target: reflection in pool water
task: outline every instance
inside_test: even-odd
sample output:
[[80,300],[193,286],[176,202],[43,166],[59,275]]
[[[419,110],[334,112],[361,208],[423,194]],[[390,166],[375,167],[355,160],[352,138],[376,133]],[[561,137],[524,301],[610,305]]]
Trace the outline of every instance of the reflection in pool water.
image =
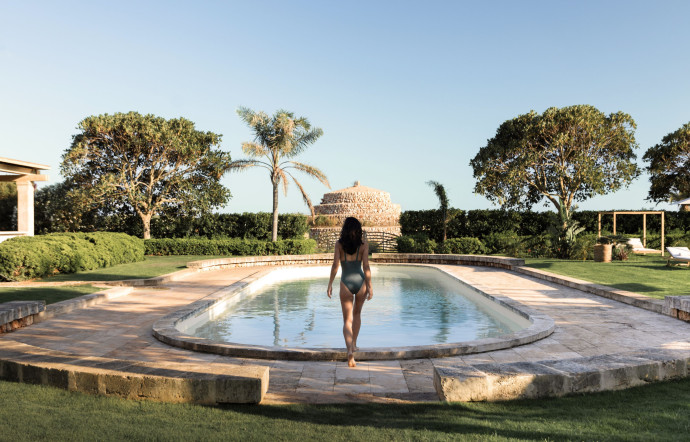
[[[529,321],[485,298],[437,269],[412,266],[372,266],[374,299],[365,303],[362,314],[362,326],[358,342],[359,348],[412,346],[460,342],[498,336],[516,331],[529,326]],[[342,314],[336,284],[333,299],[326,296],[329,268],[323,267],[323,277],[277,281],[264,286],[255,291],[247,290],[244,299],[232,305],[218,317],[188,332],[194,335],[220,341],[269,346],[323,348],[343,347]],[[295,272],[283,271],[284,277],[294,276]]]

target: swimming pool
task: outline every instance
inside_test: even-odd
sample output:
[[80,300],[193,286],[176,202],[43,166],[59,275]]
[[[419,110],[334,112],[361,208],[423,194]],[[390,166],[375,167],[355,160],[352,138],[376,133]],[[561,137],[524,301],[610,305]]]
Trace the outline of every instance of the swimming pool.
[[[436,268],[405,265],[372,266],[374,299],[365,303],[362,314],[362,327],[358,341],[359,348],[381,347],[385,348],[444,344],[498,337],[526,329],[531,323],[526,317],[502,306]],[[324,349],[344,346],[342,331],[342,315],[338,294],[338,278],[335,282],[333,300],[325,296],[330,267],[319,266],[276,270],[245,288],[196,319],[186,321],[181,330],[190,335],[219,342],[275,347]]]

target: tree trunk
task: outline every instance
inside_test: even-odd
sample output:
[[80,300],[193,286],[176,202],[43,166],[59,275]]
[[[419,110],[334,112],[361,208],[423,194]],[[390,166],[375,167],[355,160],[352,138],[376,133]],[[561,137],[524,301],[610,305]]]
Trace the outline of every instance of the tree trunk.
[[445,242],[447,238],[447,231],[448,219],[447,210],[443,210],[442,214],[443,218],[443,242]]
[[273,212],[272,235],[272,241],[277,241],[278,216],[278,192],[279,194],[278,187],[279,183],[277,180],[273,182]]
[[150,223],[151,221],[151,214],[140,214],[142,220],[143,226],[143,239],[150,239],[151,237]]

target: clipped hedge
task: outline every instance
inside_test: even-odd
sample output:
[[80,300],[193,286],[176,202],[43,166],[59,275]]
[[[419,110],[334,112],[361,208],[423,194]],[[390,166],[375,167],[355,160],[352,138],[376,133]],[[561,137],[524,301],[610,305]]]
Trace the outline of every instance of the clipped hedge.
[[424,235],[412,235],[410,236],[400,236],[396,238],[397,246],[397,251],[400,253],[434,253],[437,245],[433,239],[430,239]]
[[451,238],[439,244],[436,249],[436,253],[445,254],[486,254],[486,246],[477,238],[465,237],[463,238]]
[[180,238],[145,239],[146,255],[213,255],[246,256],[287,255],[298,255],[316,253],[316,241],[309,239],[280,240],[275,242],[250,239],[233,238],[227,239]]
[[90,233],[58,233],[29,237],[15,237],[0,243],[0,279],[17,281],[49,276],[60,273],[73,273],[78,271],[94,269],[124,263],[140,261],[144,259],[144,245],[142,240],[122,233],[94,232]]
[[[512,231],[521,236],[540,235],[548,231],[549,227],[557,223],[557,217],[552,208],[547,206],[548,212],[489,210],[470,210],[466,211],[452,208],[448,210],[449,219],[447,229],[447,238],[474,237],[484,240],[490,234]],[[440,211],[433,210],[406,211],[402,213],[400,219],[402,235],[425,235],[433,240],[440,241],[443,233]],[[690,233],[690,212],[680,211],[665,211],[665,228],[667,233],[675,231]],[[643,215],[618,215],[617,220],[617,232],[635,236],[641,236],[643,221]],[[587,233],[597,233],[598,211],[583,210],[573,212],[573,219],[579,222]],[[647,215],[647,234],[660,231],[661,216],[657,215]],[[602,220],[602,231],[612,231],[613,215],[603,215]]]

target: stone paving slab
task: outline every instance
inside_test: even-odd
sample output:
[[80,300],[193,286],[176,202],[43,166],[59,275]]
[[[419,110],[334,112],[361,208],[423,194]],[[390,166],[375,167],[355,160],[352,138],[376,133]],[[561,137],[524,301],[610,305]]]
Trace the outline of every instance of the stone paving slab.
[[[23,357],[30,362],[59,363],[59,357],[50,352],[61,351],[84,362],[97,358],[120,360],[143,371],[147,364],[157,364],[174,371],[207,369],[220,375],[225,367],[262,367],[270,370],[270,381],[262,403],[400,402],[438,400],[440,392],[443,399],[458,400],[434,386],[434,379],[444,376],[445,383],[473,382],[486,391],[501,392],[492,396],[475,392],[470,396],[477,400],[526,397],[610,388],[618,388],[668,378],[688,376],[688,358],[685,352],[690,348],[690,324],[676,319],[548,281],[500,269],[471,266],[437,265],[441,269],[474,286],[522,304],[553,319],[556,327],[552,335],[542,340],[515,348],[447,358],[359,362],[358,368],[348,368],[344,361],[290,361],[258,360],[195,352],[169,346],[152,337],[151,326],[159,319],[262,270],[258,266],[191,273],[180,279],[166,283],[165,290],[153,288],[136,288],[128,294],[66,313],[41,323],[0,336],[0,344],[11,342],[28,345],[37,350],[32,354],[17,353],[14,357]],[[366,312],[359,344],[366,349]],[[511,385],[509,379],[520,380]],[[557,373],[563,378],[556,382]]]

